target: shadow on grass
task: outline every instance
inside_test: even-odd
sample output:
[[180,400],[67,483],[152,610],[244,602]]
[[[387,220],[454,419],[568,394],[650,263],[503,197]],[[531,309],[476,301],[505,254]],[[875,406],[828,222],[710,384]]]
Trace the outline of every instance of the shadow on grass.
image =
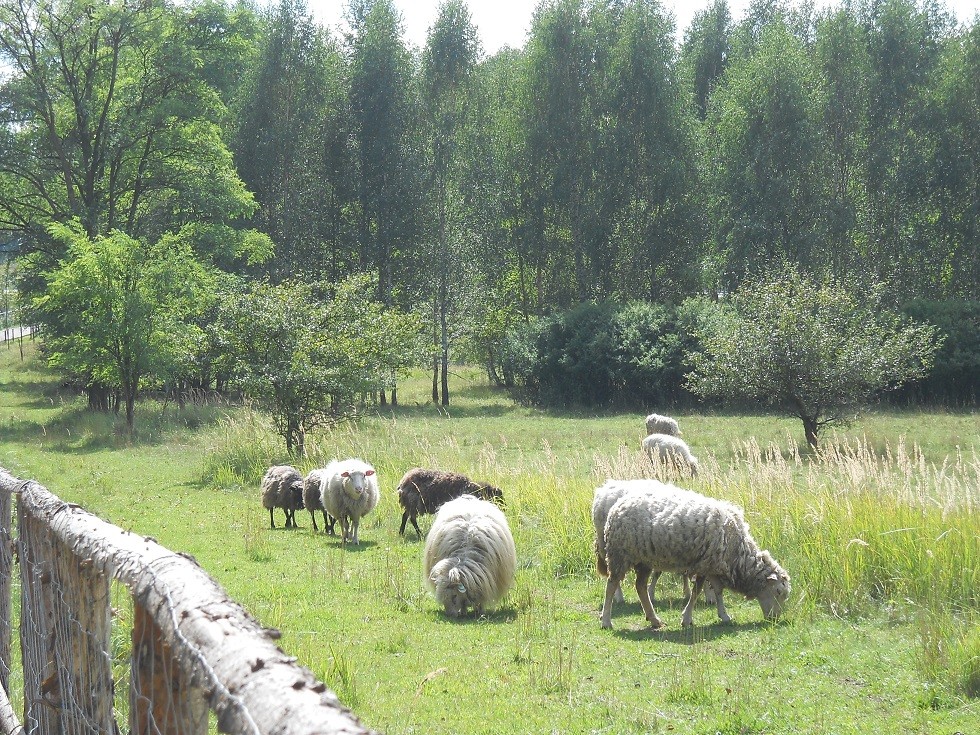
[[727,624],[717,620],[707,625],[695,625],[689,628],[682,628],[676,627],[677,623],[672,624],[668,623],[663,628],[655,629],[648,626],[640,629],[613,629],[612,633],[619,638],[632,641],[646,641],[653,640],[682,645],[691,645],[718,640],[745,633],[762,630],[771,627],[773,623],[765,621],[756,621],[744,623],[733,622]]
[[431,610],[429,616],[434,622],[458,625],[504,625],[516,622],[518,615],[516,608],[506,607],[483,613],[477,616],[470,613],[457,618],[449,617],[442,608]]

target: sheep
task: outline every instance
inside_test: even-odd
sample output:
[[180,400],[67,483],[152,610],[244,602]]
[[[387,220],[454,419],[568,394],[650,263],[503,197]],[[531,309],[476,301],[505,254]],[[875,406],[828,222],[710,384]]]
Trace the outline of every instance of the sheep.
[[513,585],[516,571],[516,547],[504,514],[494,503],[469,495],[464,495],[444,504],[437,513],[427,537],[423,554],[423,564],[426,586],[443,606],[447,615],[453,618],[463,615],[469,606],[477,616],[500,600]]
[[443,504],[464,494],[470,494],[489,501],[502,502],[503,495],[500,489],[491,485],[473,482],[466,476],[459,473],[416,467],[405,473],[397,486],[398,500],[403,512],[399,534],[403,536],[409,519],[421,540],[422,535],[417,522],[418,515],[435,514]]
[[655,413],[646,416],[645,423],[647,435],[659,433],[674,436],[680,436],[681,433],[679,429],[678,422],[673,418]]
[[274,521],[273,512],[275,508],[283,508],[286,519],[285,528],[296,528],[295,510],[304,508],[303,495],[303,477],[294,467],[283,465],[270,467],[263,476],[261,483],[261,497],[263,507],[269,510],[271,529],[276,528]]
[[[656,483],[666,491],[671,487],[654,480],[610,480],[595,490],[592,508],[592,517],[595,533],[596,568],[600,576],[607,577],[605,553],[604,530],[609,511],[614,504],[628,492],[642,492],[651,490],[651,483]],[[660,571],[653,571],[648,591],[653,604],[654,588],[660,575]],[[682,574],[685,599],[690,597],[690,587],[688,577]],[[614,601],[618,603],[623,602],[624,598],[621,587],[617,586],[614,595]],[[710,602],[714,601],[706,589],[706,599]]]
[[303,487],[303,499],[305,508],[310,512],[314,532],[319,532],[314,511],[320,510],[323,516],[324,532],[334,536],[336,519],[327,513],[322,504],[320,487],[323,469],[319,468],[311,471],[304,480]]
[[375,469],[368,463],[360,459],[333,460],[321,472],[321,482],[320,486],[321,502],[326,512],[340,521],[342,532],[342,543],[351,543],[359,546],[358,530],[360,518],[368,513],[377,505],[379,498],[379,487]]
[[660,433],[652,433],[643,439],[641,445],[653,462],[660,461],[672,464],[679,468],[687,467],[694,477],[698,474],[698,461],[684,441],[676,436]]
[[647,619],[655,629],[664,626],[653,609],[645,583],[652,570],[676,572],[696,577],[694,587],[682,614],[682,626],[692,626],[693,604],[705,582],[715,591],[718,617],[724,622],[731,622],[722,599],[723,588],[728,587],[759,602],[766,620],[780,616],[791,590],[790,577],[766,550],[761,550],[750,534],[742,509],[730,503],[650,480],[647,492],[628,492],[610,508],[604,530],[607,582],[601,620],[602,628],[611,628],[611,608],[616,587],[630,568],[636,569],[636,590]]

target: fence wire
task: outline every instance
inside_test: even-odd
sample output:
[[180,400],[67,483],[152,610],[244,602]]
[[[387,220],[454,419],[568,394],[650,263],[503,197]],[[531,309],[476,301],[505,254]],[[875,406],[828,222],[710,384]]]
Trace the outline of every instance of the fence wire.
[[[35,483],[19,483],[0,468],[0,683],[7,694],[16,678],[10,640],[14,568],[19,563],[19,648],[22,678],[23,732],[29,735],[198,735],[218,731],[232,733],[369,733],[321,682],[271,642],[278,634],[261,627],[191,560],[162,548],[152,540],[129,534],[59,500]],[[17,538],[12,535],[10,493],[17,497]],[[4,723],[0,710],[0,735],[20,733]]]

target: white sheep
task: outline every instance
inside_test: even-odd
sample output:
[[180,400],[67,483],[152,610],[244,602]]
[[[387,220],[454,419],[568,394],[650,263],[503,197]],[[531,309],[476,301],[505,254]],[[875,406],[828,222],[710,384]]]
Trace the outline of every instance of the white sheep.
[[[604,530],[609,511],[616,502],[629,492],[645,492],[650,490],[654,483],[665,491],[669,491],[670,486],[655,480],[617,480],[609,479],[604,485],[595,489],[592,507],[592,517],[595,533],[596,568],[601,577],[609,576],[606,568]],[[655,585],[660,575],[659,571],[653,570],[648,592],[653,603]],[[613,600],[618,603],[625,600],[620,586],[616,587]],[[688,577],[683,575],[685,601],[691,595]],[[714,601],[708,594],[706,589],[706,597],[710,603]]]
[[678,422],[673,418],[655,413],[646,416],[645,423],[647,435],[654,434],[665,434],[673,436],[680,436],[681,433],[679,429]]
[[423,565],[426,585],[450,617],[457,617],[465,613],[469,606],[477,615],[500,600],[513,585],[516,571],[516,547],[505,516],[495,504],[467,494],[445,503],[437,513],[428,534],[423,555]]
[[686,466],[694,476],[698,474],[698,461],[686,443],[678,437],[661,433],[652,433],[643,439],[641,445],[653,462],[663,462],[671,464],[679,469]]
[[663,625],[653,609],[646,587],[647,578],[653,570],[674,572],[695,577],[695,585],[682,614],[682,625],[691,626],[693,607],[702,586],[707,582],[715,592],[718,616],[724,623],[731,620],[723,606],[722,591],[726,587],[758,601],[766,618],[771,620],[780,614],[791,590],[790,578],[766,550],[761,550],[751,535],[742,510],[730,503],[671,486],[665,492],[662,484],[651,480],[648,492],[628,492],[610,508],[604,531],[604,537],[608,577],[601,619],[603,628],[611,628],[611,610],[615,590],[631,567],[636,570],[636,590],[648,621],[657,629]]
[[368,513],[377,505],[380,493],[375,469],[368,463],[360,459],[335,460],[329,463],[321,472],[320,494],[323,507],[329,514],[340,521],[341,525],[343,543],[359,544],[358,531],[360,518]]
[[293,466],[282,465],[269,467],[261,480],[261,498],[263,507],[269,510],[271,528],[275,529],[273,510],[278,507],[283,509],[286,517],[285,528],[296,528],[295,511],[304,507],[303,496],[303,477]]

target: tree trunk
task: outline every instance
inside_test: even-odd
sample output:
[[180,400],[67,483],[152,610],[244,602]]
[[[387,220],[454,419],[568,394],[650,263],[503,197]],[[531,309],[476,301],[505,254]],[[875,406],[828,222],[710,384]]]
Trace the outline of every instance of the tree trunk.
[[438,356],[433,356],[432,379],[432,402],[436,405],[439,401],[439,360]]
[[805,435],[807,443],[812,449],[816,449],[818,446],[818,434],[819,426],[815,417],[803,416],[802,419],[804,426]]
[[448,381],[448,345],[444,344],[442,354],[442,374],[441,378],[442,396],[442,405],[446,406],[450,405],[450,399]]

